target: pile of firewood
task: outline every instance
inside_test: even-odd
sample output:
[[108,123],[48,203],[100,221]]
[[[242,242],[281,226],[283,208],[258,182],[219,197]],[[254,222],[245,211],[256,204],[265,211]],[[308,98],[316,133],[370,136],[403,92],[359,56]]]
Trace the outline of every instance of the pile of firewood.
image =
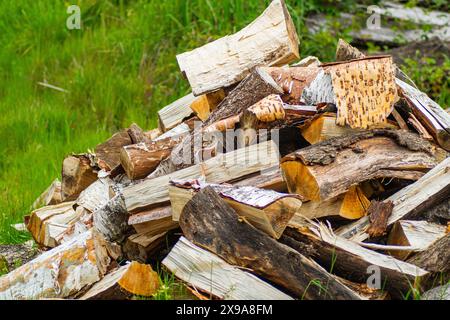
[[0,278],[0,299],[76,298],[83,299],[119,299],[140,296],[152,297],[158,290],[160,282],[156,267],[173,274],[199,298],[238,299],[373,299],[436,298],[444,290],[449,298],[450,239],[448,222],[450,215],[450,115],[421,91],[394,65],[390,56],[367,56],[340,39],[334,63],[322,63],[314,56],[299,61],[299,39],[283,0],[274,0],[256,20],[241,31],[177,56],[179,66],[192,88],[192,93],[161,109],[158,129],[144,131],[135,124],[115,134],[91,153],[70,155],[63,160],[61,181],[57,180],[37,199],[25,223],[36,243],[48,250],[33,260]]

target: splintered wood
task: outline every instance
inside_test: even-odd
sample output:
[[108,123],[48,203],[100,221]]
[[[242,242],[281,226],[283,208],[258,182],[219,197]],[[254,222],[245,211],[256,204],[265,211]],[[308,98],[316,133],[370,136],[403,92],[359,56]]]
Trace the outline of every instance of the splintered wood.
[[368,128],[372,125],[381,123],[385,123],[388,116],[391,112],[394,104],[397,100],[397,94],[395,82],[395,72],[391,57],[381,57],[377,58],[367,58],[344,63],[325,66],[324,67],[331,77],[335,99],[338,111],[336,123],[343,126],[347,124],[352,128]]

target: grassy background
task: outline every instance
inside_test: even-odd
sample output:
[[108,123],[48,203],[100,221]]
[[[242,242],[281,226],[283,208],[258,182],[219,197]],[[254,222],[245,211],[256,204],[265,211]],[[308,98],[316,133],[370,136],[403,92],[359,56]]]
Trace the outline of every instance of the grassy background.
[[[92,149],[118,129],[135,122],[145,129],[156,127],[156,111],[175,99],[189,92],[189,86],[179,73],[175,55],[240,29],[259,15],[268,4],[269,0],[190,0],[84,1],[18,0],[0,2],[0,243],[11,243],[23,241],[27,236],[14,231],[8,224],[20,222],[34,200],[55,178],[59,177],[63,158],[71,152],[81,152]],[[288,0],[288,5],[301,39],[301,56],[316,55],[324,61],[333,60],[337,37],[324,32],[314,37],[308,34],[303,23],[305,14],[318,11],[331,15],[336,13],[336,1]],[[75,2],[81,7],[82,30],[70,30],[66,29],[66,8]],[[62,92],[40,86],[37,82],[47,82],[68,91]],[[340,6],[347,6],[351,1],[341,1]],[[350,41],[343,29],[341,36]]]

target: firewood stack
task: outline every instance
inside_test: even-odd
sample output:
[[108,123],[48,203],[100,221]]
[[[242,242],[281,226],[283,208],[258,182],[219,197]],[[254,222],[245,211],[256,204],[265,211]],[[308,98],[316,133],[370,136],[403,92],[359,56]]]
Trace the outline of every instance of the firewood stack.
[[335,63],[322,63],[314,56],[299,61],[299,40],[285,3],[281,0],[275,0],[252,24],[238,32],[177,56],[179,66],[193,92],[158,111],[159,128],[145,132],[134,123],[96,147],[94,153],[70,155],[63,161],[61,183],[57,180],[39,197],[25,223],[37,244],[48,250],[35,259],[0,278],[0,299],[78,298],[83,299],[122,299],[138,296],[150,297],[156,293],[160,284],[156,268],[173,274],[201,298],[230,299],[398,299],[419,297],[427,291],[446,285],[450,278],[450,243],[448,223],[450,216],[450,115],[416,87],[397,79],[398,70],[390,56],[366,56],[340,39]]

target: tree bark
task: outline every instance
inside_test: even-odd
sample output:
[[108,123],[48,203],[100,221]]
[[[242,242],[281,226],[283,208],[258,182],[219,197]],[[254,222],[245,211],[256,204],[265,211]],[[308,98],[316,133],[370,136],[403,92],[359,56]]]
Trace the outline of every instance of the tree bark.
[[372,200],[372,201],[368,209],[368,213],[370,224],[370,226],[367,231],[370,237],[380,237],[386,234],[388,219],[392,212],[394,204],[391,200],[385,201],[380,201]]
[[89,155],[75,155],[69,156],[64,159],[62,167],[62,176],[61,187],[62,201],[70,201],[76,199],[80,193],[96,180],[97,180],[97,174],[91,166],[91,161],[88,156]]

